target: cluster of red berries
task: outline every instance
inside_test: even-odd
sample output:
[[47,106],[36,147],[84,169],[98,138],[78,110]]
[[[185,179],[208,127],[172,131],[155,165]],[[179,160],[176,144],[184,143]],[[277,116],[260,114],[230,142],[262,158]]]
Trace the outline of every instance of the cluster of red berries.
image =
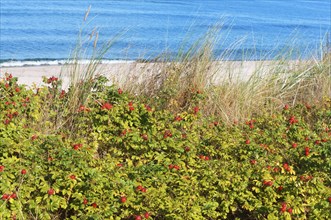
[[291,125],[299,122],[298,121],[295,117],[296,116],[291,116],[289,120],[289,122]]
[[134,111],[135,108],[133,106],[133,102],[131,100],[128,104],[129,108],[130,111]]
[[206,161],[210,160],[209,156],[199,155],[199,157],[201,160],[205,160]]
[[78,149],[82,148],[83,145],[80,143],[78,144],[73,144],[73,149],[76,150],[80,150]]
[[165,138],[172,137],[172,134],[170,130],[166,130],[164,133],[163,137]]
[[48,77],[47,83],[50,84],[54,82],[58,81],[58,78],[53,76],[49,78]]
[[281,211],[283,213],[287,211],[288,213],[292,214],[292,210],[293,212],[292,208],[288,208],[287,210],[287,205],[284,201],[281,206],[280,212]]
[[113,106],[111,106],[113,105],[107,102],[105,103],[101,106],[102,111],[103,110],[108,110],[112,109]]
[[136,190],[141,192],[146,193],[147,189],[140,185],[136,187]]
[[283,166],[284,169],[289,172],[290,170],[291,172],[291,170],[290,166],[286,163],[284,163]]
[[254,123],[257,121],[253,120],[250,120],[246,122],[246,125],[250,126],[248,127],[252,129],[254,128]]
[[17,198],[17,194],[15,193],[11,193],[13,194],[3,194],[2,196],[2,200],[16,199]]
[[[145,212],[143,216],[144,216],[145,219],[148,219],[150,215],[148,212]],[[135,218],[135,220],[142,220],[142,216],[138,215],[136,215]]]
[[273,184],[273,182],[269,180],[264,180],[263,183],[264,186],[272,186]]
[[309,147],[305,147],[305,155],[308,156],[309,156],[310,152],[310,148]]
[[182,119],[182,117],[180,116],[175,116],[174,119],[174,121],[181,121]]
[[170,170],[175,169],[175,170],[179,170],[181,168],[177,165],[170,164],[169,166],[168,166]]

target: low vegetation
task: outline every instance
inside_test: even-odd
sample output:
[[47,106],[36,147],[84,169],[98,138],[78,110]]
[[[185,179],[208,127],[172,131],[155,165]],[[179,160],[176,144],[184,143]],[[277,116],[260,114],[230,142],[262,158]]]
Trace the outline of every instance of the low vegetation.
[[[303,84],[295,88],[292,96],[287,95],[273,108],[257,100],[256,107],[243,112],[239,121],[224,120],[225,104],[230,109],[234,104],[220,102],[211,104],[212,95],[208,87],[194,87],[186,91],[188,95],[176,96],[180,90],[175,90],[174,100],[165,95],[156,100],[149,100],[146,93],[136,96],[115,85],[106,85],[106,79],[101,76],[91,78],[90,82],[82,81],[81,84],[93,82],[93,85],[81,103],[74,109],[68,107],[76,90],[71,87],[65,92],[61,87],[61,80],[55,77],[43,79],[47,85],[39,88],[29,88],[17,84],[17,78],[7,73],[0,83],[0,219],[210,219],[331,219],[331,112],[330,87],[321,89],[320,84]],[[314,102],[303,100],[305,93],[309,99],[318,93]],[[159,94],[169,88],[167,84],[161,84]],[[210,105],[219,105],[220,112],[210,109]],[[306,81],[316,79],[321,76],[301,78]],[[227,92],[226,87],[212,88]],[[170,105],[171,101],[184,104]],[[242,90],[246,84],[238,84]]]

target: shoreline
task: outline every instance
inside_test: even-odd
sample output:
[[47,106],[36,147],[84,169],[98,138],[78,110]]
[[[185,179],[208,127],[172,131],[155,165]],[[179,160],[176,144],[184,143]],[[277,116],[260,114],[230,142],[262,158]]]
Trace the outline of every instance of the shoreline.
[[[156,62],[150,63],[126,61],[124,62],[116,62],[99,64],[96,71],[97,73],[105,76],[113,81],[118,83],[123,82],[128,79],[137,80],[141,80],[145,77],[148,77],[154,74],[157,74],[160,68],[165,68],[161,66],[170,64],[168,63]],[[68,87],[69,79],[68,73],[71,65],[41,65],[39,66],[30,66],[8,67],[0,67],[0,78],[4,77],[5,73],[11,74],[15,77],[18,77],[18,83],[30,86],[34,84],[38,86],[42,85],[42,76],[48,77],[54,76],[59,77],[61,72],[62,74],[64,87]],[[215,74],[218,78],[227,77],[230,75],[239,77],[244,80],[249,78],[256,71],[262,69],[265,71],[272,68],[278,61],[267,61],[215,61],[211,66]],[[292,67],[292,65],[296,66],[300,61],[293,60],[288,62]],[[84,64],[80,64],[79,67],[83,69],[88,65]]]

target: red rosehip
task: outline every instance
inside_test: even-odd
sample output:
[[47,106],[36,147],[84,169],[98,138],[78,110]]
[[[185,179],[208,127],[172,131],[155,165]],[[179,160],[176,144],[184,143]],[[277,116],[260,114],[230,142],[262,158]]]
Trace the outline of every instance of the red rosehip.
[[128,199],[124,196],[123,195],[120,199],[121,203],[125,203],[127,200]]
[[10,198],[10,195],[6,194],[3,194],[2,196],[2,200],[6,200]]
[[69,177],[70,179],[75,180],[76,178],[76,176],[74,175],[70,175]]
[[207,156],[205,156],[205,160],[208,161],[210,158]]
[[194,114],[197,114],[199,111],[199,107],[197,106],[193,108]]
[[0,165],[0,172],[4,172],[2,171],[6,168],[2,165]]
[[171,163],[168,167],[170,168],[168,169],[173,169],[174,167],[173,163],[172,165]]
[[146,213],[145,211],[144,216],[147,220],[150,216],[151,215],[147,212]]
[[92,207],[95,208],[97,208],[97,204],[96,203],[92,203]]
[[78,150],[84,145],[80,144],[74,144],[73,146],[74,150]]
[[120,87],[118,90],[118,94],[120,94],[120,96],[123,92],[123,91]]
[[48,194],[50,195],[54,195],[55,194],[55,190],[51,188],[48,190]]
[[180,168],[178,165],[174,165],[173,168],[177,170],[181,169]]
[[280,191],[284,190],[283,189],[283,186],[279,186],[278,189]]
[[20,88],[16,87],[15,90],[18,94],[20,92]]
[[253,166],[254,165],[258,162],[255,160],[250,160],[250,162]]
[[128,104],[128,106],[132,107],[133,106],[133,102],[131,100]]
[[288,110],[289,109],[289,105],[287,103],[284,107],[284,110]]
[[289,212],[291,215],[293,211],[293,210],[294,209],[290,208],[286,211]]
[[136,189],[139,191],[140,191],[144,188],[140,185],[139,186],[138,185]]
[[286,203],[282,203],[281,209],[282,210],[280,211],[284,213],[286,210],[287,204]]
[[106,110],[110,110],[113,106],[109,103],[107,102],[108,103],[104,103],[101,108],[102,109]]
[[22,175],[24,175],[28,172],[24,169],[22,169],[21,172]]
[[250,140],[249,139],[245,141],[246,144],[250,144]]
[[16,193],[12,193],[10,196],[11,199],[16,199],[17,198],[17,194]]
[[206,159],[205,158],[205,156],[203,155],[199,155],[199,158],[202,160]]
[[179,116],[175,116],[174,120],[177,121],[181,121],[183,119]]
[[119,167],[123,167],[123,164],[120,163],[115,166]]
[[129,109],[130,111],[134,111],[135,108],[132,106],[130,106]]
[[310,152],[310,148],[309,147],[305,147],[305,155],[308,156],[309,156]]
[[142,188],[141,191],[141,192],[146,193],[147,191],[147,189],[146,188]]
[[88,200],[85,198],[84,197],[83,204],[86,205],[88,204]]
[[296,143],[292,143],[292,147],[295,148],[297,148],[298,144]]
[[320,140],[316,140],[315,143],[317,145],[318,145],[322,142]]
[[148,141],[148,135],[146,134],[142,134],[141,137],[144,138],[142,139],[146,141],[147,139]]
[[290,171],[291,170],[290,166],[286,163],[285,164],[284,162],[283,167],[286,171]]
[[140,215],[136,215],[138,216],[135,216],[135,220],[142,220],[142,217]]
[[186,152],[189,152],[190,151],[190,147],[186,146],[185,149]]

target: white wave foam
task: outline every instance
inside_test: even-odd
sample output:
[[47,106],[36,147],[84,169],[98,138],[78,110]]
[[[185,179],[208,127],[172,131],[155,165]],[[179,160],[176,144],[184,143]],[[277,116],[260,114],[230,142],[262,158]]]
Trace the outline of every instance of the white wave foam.
[[[69,60],[45,60],[27,61],[23,60],[21,61],[8,61],[1,63],[0,62],[0,67],[15,67],[34,66],[41,66],[56,65],[60,65],[69,64],[72,62]],[[102,60],[101,63],[104,64],[124,63],[131,63],[136,61],[129,60],[131,61],[123,60]],[[89,60],[81,60],[80,59],[79,64],[87,64],[91,61]]]

